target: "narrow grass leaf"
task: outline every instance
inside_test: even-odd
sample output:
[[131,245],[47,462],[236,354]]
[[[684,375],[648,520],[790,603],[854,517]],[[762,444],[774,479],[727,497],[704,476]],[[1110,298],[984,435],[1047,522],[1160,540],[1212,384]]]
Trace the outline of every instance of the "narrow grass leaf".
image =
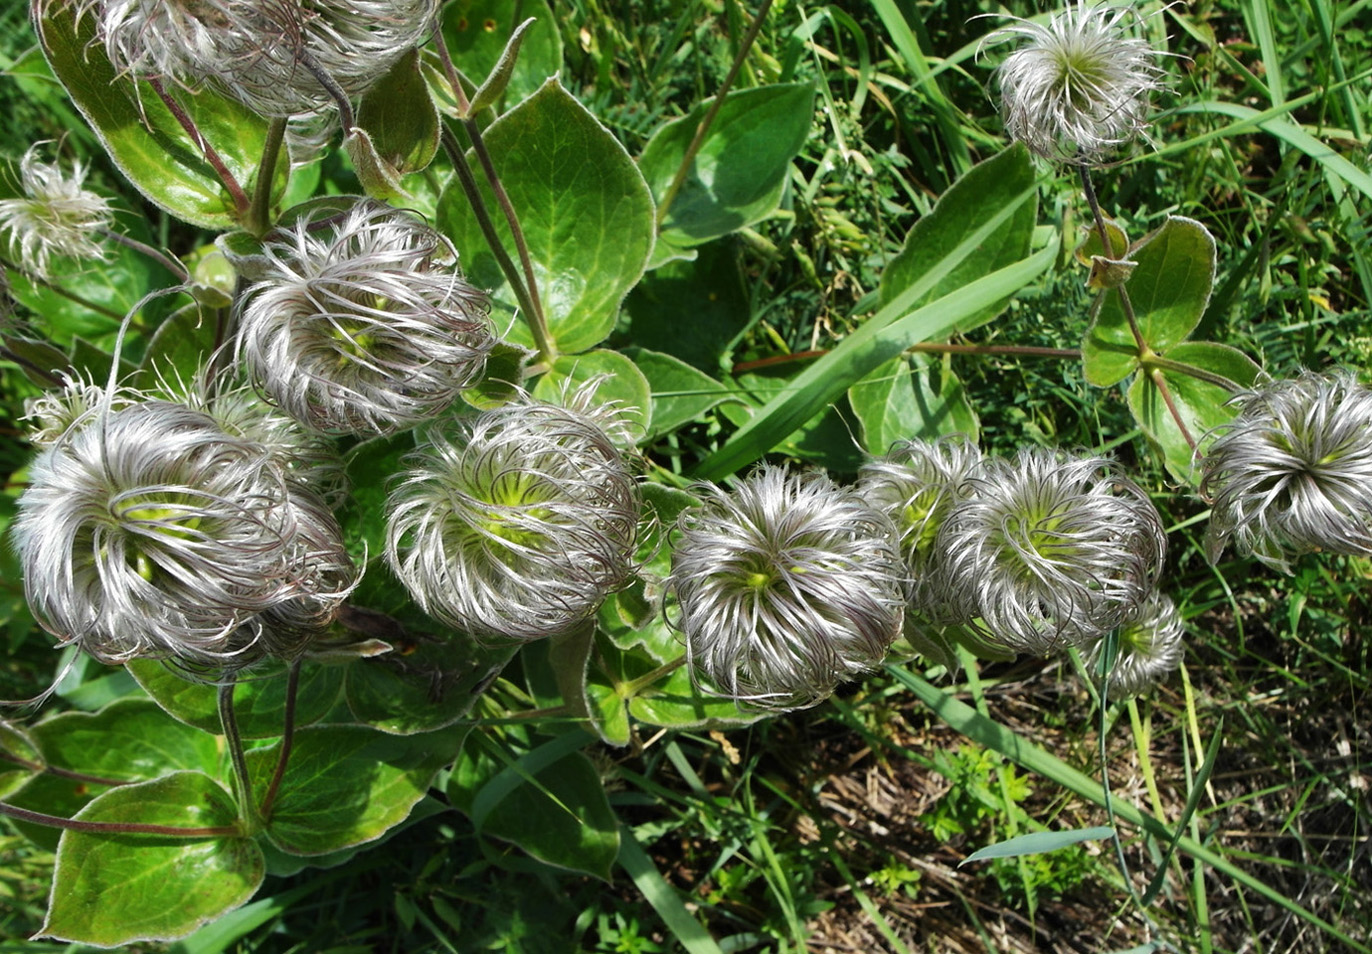
[[687,954],[722,954],[721,949],[705,929],[687,909],[674,888],[666,882],[640,844],[629,826],[621,824],[619,862],[640,892],[653,908]]
[[1148,907],[1158,895],[1165,881],[1169,863],[1177,847],[1181,833],[1189,824],[1205,792],[1206,787],[1217,760],[1223,737],[1223,720],[1221,719],[1208,746],[1202,766],[1191,784],[1189,795],[1183,811],[1175,824],[1175,833],[1161,859],[1156,873],[1145,890],[1141,903],[1144,908]]
[[1027,833],[977,850],[959,863],[958,867],[977,861],[1047,853],[1082,842],[1110,838],[1115,835],[1115,829],[1108,826],[1097,826],[1089,828],[1061,831]]

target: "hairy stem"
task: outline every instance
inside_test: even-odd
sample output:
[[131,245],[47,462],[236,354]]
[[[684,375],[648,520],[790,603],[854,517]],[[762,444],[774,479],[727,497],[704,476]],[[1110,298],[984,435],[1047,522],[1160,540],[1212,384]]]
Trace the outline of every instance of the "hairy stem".
[[[1113,250],[1108,229],[1094,187],[1088,167],[1081,164],[1078,168],[1085,196],[1092,213],[1098,235],[1102,244],[1102,254],[1110,258]],[[1120,296],[1121,306],[1135,341],[1141,358],[1152,356],[1152,352],[1142,334],[1130,299],[1125,286],[1121,284],[1115,289]]]
[[202,153],[228,191],[235,208],[236,217],[241,220],[248,211],[250,203],[246,193],[213,147],[202,135],[189,115],[167,91],[159,78],[150,78],[148,82],[172,115]]
[[173,257],[147,244],[120,233],[111,229],[101,228],[100,232],[105,238],[131,249],[151,259],[161,265],[177,277],[180,282],[185,282],[189,280],[190,274],[182,263]]
[[269,229],[272,185],[285,134],[287,120],[275,117],[270,123],[264,148],[257,170],[251,207],[243,226],[254,235],[261,236]]
[[334,101],[339,111],[340,121],[344,137],[348,136],[355,125],[355,119],[350,100],[347,93],[327,71],[320,66],[313,56],[301,49],[298,55],[298,62],[312,74]]
[[148,834],[189,838],[231,836],[241,834],[236,826],[192,828],[138,823],[104,822],[94,822],[71,819],[31,811],[0,802],[0,814],[42,826],[81,832],[107,834]]
[[77,772],[59,767],[29,761],[9,752],[0,751],[0,760],[10,762],[37,773],[46,773],[75,781],[112,787],[130,784],[124,780],[119,780]]
[[711,105],[699,124],[676,172],[657,207],[656,224],[660,230],[670,208],[684,184],[696,157],[733,84],[765,21],[773,0],[763,0],[759,9],[741,43],[738,52]]
[[221,725],[228,747],[234,773],[240,808],[249,830],[254,831],[261,829],[262,822],[251,794],[251,784],[241,737],[234,712],[233,695],[237,677],[230,672],[218,688],[218,709]]
[[288,671],[281,746],[273,775],[262,801],[258,815],[265,821],[269,821],[279,789],[280,784],[289,761],[293,745],[293,735],[301,662],[298,658],[291,665]]
[[1187,427],[1182,417],[1163,375],[1160,370],[1154,369],[1148,372],[1150,379],[1159,392],[1168,410],[1184,439],[1194,453],[1198,448],[1198,443]]
[[1214,385],[1232,393],[1239,393],[1247,389],[1232,380],[1220,374],[1172,360],[1159,355],[1153,354],[1142,363],[1151,371],[1155,368],[1189,376]]
[[470,114],[470,105],[448,51],[440,23],[433,32],[434,44],[447,79],[454,92],[462,124],[494,197],[509,226],[524,275],[530,304],[528,319],[536,340],[548,339],[546,321],[526,239],[513,205],[496,170],[479,125]]
[[517,300],[529,324],[540,359],[550,365],[557,356],[549,337],[546,326],[534,318],[535,307],[527,287],[518,269],[501,242],[471,168],[452,130],[445,123],[442,132],[442,143],[452,163],[481,230]]

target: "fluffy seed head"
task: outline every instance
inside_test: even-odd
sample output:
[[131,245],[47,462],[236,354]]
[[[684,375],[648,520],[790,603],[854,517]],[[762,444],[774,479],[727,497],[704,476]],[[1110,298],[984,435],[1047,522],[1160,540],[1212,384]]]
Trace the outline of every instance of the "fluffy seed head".
[[164,658],[192,668],[240,668],[266,655],[292,659],[327,621],[356,580],[336,522],[317,497],[285,480],[262,445],[226,435],[207,415],[173,402],[151,400],[105,410],[47,447],[31,467],[30,486],[19,499],[15,530],[28,601],[36,619],[64,643],[74,643],[104,662],[118,662],[137,657]]
[[390,501],[386,546],[387,561],[421,607],[438,620],[481,639],[531,640],[568,633],[590,619],[608,594],[622,585],[631,574],[641,506],[640,490],[611,436],[627,426],[614,406],[593,406],[590,391],[581,391],[563,408],[526,397],[463,422],[456,440],[432,433]]
[[1160,54],[1143,39],[1129,34],[1139,18],[1128,6],[1114,7],[1084,0],[1070,4],[1043,26],[1020,19],[986,37],[988,43],[1023,39],[1025,43],[1005,58],[997,71],[1004,121],[1008,133],[1041,157],[1092,166],[1118,146],[1146,132],[1150,93],[1162,88],[1161,71],[1154,61]]
[[437,9],[438,0],[83,0],[79,15],[94,13],[98,37],[115,68],[141,78],[166,78],[193,92],[206,84],[267,116],[287,117],[333,107],[334,100],[319,76],[327,76],[348,98],[358,97],[405,53],[425,40]]
[[25,270],[40,278],[50,279],[53,257],[81,261],[106,261],[109,256],[101,241],[101,230],[111,226],[113,212],[104,198],[83,187],[87,169],[77,161],[67,174],[59,165],[38,162],[36,145],[26,151],[20,161],[21,197],[0,200],[0,232],[6,233],[11,252]]
[[1114,627],[1154,589],[1165,554],[1166,541],[1160,517],[1143,490],[1117,473],[1106,458],[1075,457],[1033,448],[1022,450],[1013,460],[990,459],[970,482],[971,492],[947,517],[937,541],[941,580],[949,607],[958,609],[963,621],[979,617],[995,639],[1014,651],[1044,656]]
[[240,299],[237,349],[253,378],[273,402],[301,422],[321,431],[368,435],[391,433],[435,417],[480,376],[494,344],[485,295],[464,281],[450,243],[415,216],[365,199],[331,223],[307,217],[265,243],[263,275]]
[[765,465],[728,492],[712,485],[697,487],[703,502],[682,514],[667,587],[674,595],[693,673],[708,689],[747,704],[772,710],[812,706],[830,695],[840,681],[878,666],[903,628],[906,576],[894,526],[886,515],[866,503],[854,490],[841,488],[821,474],[794,474]]
[[[1160,682],[1182,663],[1184,624],[1172,600],[1155,590],[1120,622],[1117,640],[1117,655],[1110,674],[1109,695],[1111,699],[1120,699],[1139,695]],[[1096,673],[1106,640],[1102,639],[1091,644],[1083,654],[1088,672]]]
[[913,593],[910,605],[911,613],[922,614],[941,602],[940,588],[929,572],[929,563],[939,529],[956,503],[966,492],[968,478],[978,470],[983,459],[976,446],[960,436],[934,442],[917,440],[899,442],[881,459],[868,462],[860,470],[857,490],[866,501],[889,516],[897,528],[902,554],[913,582]]
[[1321,550],[1343,554],[1372,554],[1372,392],[1347,373],[1328,375],[1308,373],[1292,380],[1276,382],[1235,398],[1241,409],[1210,447],[1202,463],[1201,493],[1214,502],[1207,542],[1210,559],[1215,560],[1231,539],[1240,551],[1286,572],[1292,557]]

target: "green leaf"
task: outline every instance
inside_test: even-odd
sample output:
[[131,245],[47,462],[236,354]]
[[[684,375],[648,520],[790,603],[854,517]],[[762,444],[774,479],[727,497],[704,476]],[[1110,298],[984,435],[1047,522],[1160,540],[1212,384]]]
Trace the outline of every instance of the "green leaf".
[[649,382],[631,359],[616,351],[596,350],[586,353],[559,357],[548,372],[538,380],[531,393],[534,397],[548,403],[561,405],[581,387],[596,379],[595,398],[597,403],[619,403],[636,439],[642,440],[648,432],[652,408]]
[[[359,561],[364,554],[375,556],[385,552],[387,501],[395,476],[404,470],[406,457],[416,451],[416,435],[412,431],[395,435],[370,439],[356,445],[344,456],[350,492],[338,515],[349,551]],[[372,573],[363,576],[363,586],[367,586]]]
[[[305,856],[322,855],[375,840],[402,822],[427,791],[439,769],[453,759],[466,731],[460,727],[420,735],[398,736],[354,726],[327,726],[299,729],[266,833],[273,844],[286,853]],[[265,791],[276,766],[279,743],[247,752],[248,766],[254,792]]]
[[[879,287],[879,303],[884,307],[912,288],[919,288],[906,307],[923,305],[1027,256],[1037,214],[1036,175],[1026,149],[1017,145],[973,167],[947,190],[932,211],[914,224],[899,255],[883,270]],[[955,330],[965,331],[991,320],[1005,306],[1002,300],[960,320]]]
[[829,352],[805,370],[696,468],[695,477],[711,480],[723,479],[775,448],[808,420],[836,400],[845,390],[912,345],[948,335],[960,322],[1007,298],[1041,275],[1056,258],[1056,248],[1050,246],[1013,265],[1000,269],[911,312],[907,304],[921,289],[921,283],[907,289]]
[[[34,21],[49,63],[121,172],[152,202],[178,218],[208,229],[229,229],[237,223],[236,212],[224,186],[204,156],[150,86],[118,73],[105,54],[103,43],[96,41],[96,17],[86,16],[74,23],[78,3],[43,3]],[[175,88],[174,93],[204,139],[213,146],[234,178],[248,191],[266,140],[267,122],[241,104],[205,88],[193,96]]]
[[619,848],[618,822],[607,801],[603,784],[592,762],[580,751],[591,739],[583,732],[573,732],[554,738],[502,767],[487,746],[466,745],[453,770],[448,790],[452,802],[471,817],[474,825],[480,833],[512,843],[540,861],[570,870],[584,872],[608,882]]
[[[38,775],[11,796],[11,803],[23,808],[70,818],[108,787],[95,779],[125,782],[150,780],[178,770],[194,770],[214,774],[218,770],[220,752],[215,736],[175,721],[148,699],[126,699],[109,705],[97,713],[65,712],[32,726],[29,732],[45,763],[84,776],[80,778],[48,773]],[[45,847],[56,847],[59,830],[15,822],[30,839]]]
[[470,113],[474,114],[497,104],[509,86],[525,34],[537,20],[531,17],[518,25],[510,36],[497,62],[481,85],[473,94],[469,102]]
[[961,383],[948,362],[935,362],[920,354],[894,359],[878,368],[849,390],[850,403],[862,426],[864,446],[870,454],[879,456],[886,453],[894,442],[918,438],[932,440],[944,435],[963,433],[974,442],[978,439],[979,422]]
[[[1194,465],[1213,438],[1212,431],[1233,418],[1239,409],[1228,403],[1234,392],[1228,387],[1206,381],[1179,370],[1156,369],[1168,389],[1187,431],[1199,446],[1194,453],[1149,373],[1140,373],[1128,388],[1129,407],[1152,443],[1162,451],[1168,471],[1177,479],[1195,485],[1200,477]],[[1262,369],[1246,355],[1230,346],[1201,342],[1186,342],[1168,351],[1165,356],[1168,361],[1225,378],[1242,388],[1251,387]]]
[[977,861],[1046,853],[1086,841],[1113,838],[1116,831],[1107,825],[1074,830],[1035,832],[1011,838],[975,851],[960,863],[958,867]]
[[[630,323],[628,338],[636,345],[673,356],[709,374],[719,374],[723,358],[750,324],[749,296],[743,282],[735,249],[729,241],[702,246],[693,260],[672,262],[649,273],[632,291],[624,304]],[[665,245],[660,237],[657,247]]]
[[[789,166],[806,141],[813,119],[814,90],[808,82],[757,87],[728,94],[715,118],[662,225],[662,236],[677,249],[700,244],[762,220],[776,210],[780,200]],[[715,100],[701,101],[690,113],[657,129],[645,147],[639,165],[658,203],[662,202],[700,124]]]
[[554,17],[545,0],[457,0],[446,6],[443,19],[444,37],[454,61],[466,76],[478,81],[495,71],[517,26],[527,17],[537,18],[522,38],[517,58],[510,73],[507,92],[511,100],[518,101],[535,92],[549,78],[558,73],[562,65],[562,40]]
[[158,380],[190,382],[215,348],[216,324],[213,315],[205,313],[199,304],[192,302],[177,310],[160,325],[150,340],[140,367],[139,385],[151,386]]
[[[613,329],[622,299],[642,275],[653,243],[653,204],[648,188],[634,163],[609,131],[553,78],[489,127],[484,137],[497,172],[518,215],[527,242],[550,335],[560,353],[587,351],[604,340]],[[471,282],[492,289],[493,297],[513,310],[515,300],[478,226],[466,196],[455,178],[439,199],[438,224],[461,251]],[[503,246],[514,250],[509,228],[483,180],[481,188]],[[506,336],[519,345],[532,346],[532,335],[521,321]]]
[[346,667],[345,694],[349,710],[357,720],[389,734],[410,735],[434,731],[452,725],[466,715],[479,697],[474,692],[501,671],[517,651],[517,647],[482,648],[468,637],[454,636],[450,638],[428,638],[414,645],[398,647],[397,651],[355,661]]
[[35,772],[41,771],[44,760],[32,739],[21,729],[4,720],[0,720],[0,799],[34,777]]
[[[138,941],[179,939],[249,900],[264,878],[264,859],[253,840],[236,835],[190,838],[135,834],[115,836],[66,830],[57,853],[51,906],[40,936],[110,947]],[[152,781],[111,789],[89,804],[77,817],[86,821],[155,824],[183,827],[228,827],[236,824],[237,809],[230,795],[212,779],[197,772],[180,772]]]
[[662,876],[637,839],[632,829],[625,825],[621,829],[621,847],[618,862],[630,876],[639,892],[651,905],[671,931],[674,937],[688,954],[722,954],[722,950],[683,902],[677,891]]
[[[1216,250],[1213,238],[1200,222],[1172,215],[1161,228],[1142,239],[1131,257],[1136,264],[1125,286],[1144,341],[1153,351],[1162,353],[1185,339],[1200,321],[1214,285]],[[1138,348],[1117,292],[1107,291],[1097,316],[1087,332],[1082,346],[1085,375],[1090,384],[1105,387],[1119,382],[1139,366]]]
[[[863,454],[853,438],[858,426],[846,414],[847,408],[840,405],[841,392],[832,401],[816,406],[812,417],[791,428],[786,435],[780,435],[768,450],[796,457],[838,472],[855,472],[863,462]],[[768,367],[740,375],[736,379],[738,389],[734,394],[741,400],[721,404],[721,414],[744,430],[766,409],[797,394],[802,380],[809,372],[800,364]]]
[[[221,730],[218,711],[218,692],[216,687],[187,679],[159,662],[151,660],[132,660],[126,665],[138,682],[160,707],[174,718],[204,731],[218,734]],[[241,734],[246,739],[276,738],[283,732],[286,696],[286,666],[272,661],[254,670],[251,675],[240,679],[234,689],[235,712]],[[306,663],[300,676],[295,715],[297,725],[307,725],[320,719],[332,709],[339,698],[343,677],[340,666]]]
[[623,353],[631,359],[646,380],[651,391],[651,423],[646,436],[645,443],[670,433],[700,417],[704,413],[732,396],[721,383],[683,361],[670,355],[635,347],[626,349]]

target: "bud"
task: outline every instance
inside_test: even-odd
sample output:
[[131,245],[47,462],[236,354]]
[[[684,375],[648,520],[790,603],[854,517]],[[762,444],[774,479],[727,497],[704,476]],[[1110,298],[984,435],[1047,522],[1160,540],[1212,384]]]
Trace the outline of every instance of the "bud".
[[675,596],[693,674],[711,690],[748,704],[773,709],[804,708],[829,697],[840,681],[877,667],[903,628],[906,574],[892,521],[850,489],[843,489],[821,474],[790,475],[783,469],[763,466],[728,493],[710,484],[699,487],[703,503],[682,513],[667,586]]
[[294,659],[356,583],[338,525],[317,497],[285,480],[262,445],[226,435],[207,415],[173,402],[152,400],[105,408],[48,446],[31,466],[29,487],[18,500],[15,532],[28,601],[36,619],[65,644],[74,643],[101,661],[112,663],[143,657],[168,659],[191,668],[241,668],[266,655]]
[[1351,373],[1328,375],[1307,373],[1293,380],[1275,382],[1234,398],[1240,412],[1224,426],[1202,460],[1201,494],[1214,503],[1206,545],[1212,563],[1232,538],[1241,553],[1250,554],[1271,567],[1290,572],[1289,558],[1319,550],[1351,555],[1372,553],[1372,391],[1359,384]]
[[82,187],[87,171],[78,161],[67,175],[58,165],[38,162],[36,145],[26,151],[20,162],[22,197],[0,200],[0,232],[7,233],[10,250],[24,270],[44,280],[52,279],[51,265],[53,256],[82,262],[108,260],[109,254],[101,243],[101,233],[111,225],[112,211],[104,198]]
[[386,547],[387,561],[421,607],[438,620],[481,639],[531,640],[569,633],[591,619],[604,599],[630,577],[641,505],[640,491],[611,435],[625,428],[621,414],[612,406],[591,407],[592,392],[583,389],[564,407],[538,402],[524,394],[514,402],[463,421],[456,440],[432,433],[390,502]]
[[1161,54],[1144,39],[1129,34],[1140,18],[1127,6],[1088,5],[1087,0],[1077,0],[1043,26],[1013,16],[1014,23],[987,36],[987,44],[1023,38],[1026,42],[1006,58],[997,70],[1005,127],[1011,137],[1042,157],[1093,166],[1115,148],[1146,132],[1150,94],[1162,87],[1160,68],[1152,61]]
[[1015,651],[1047,656],[1070,643],[1082,643],[1117,625],[1154,590],[1167,546],[1160,516],[1142,489],[1118,473],[1105,458],[1069,456],[1038,448],[1022,449],[1013,460],[990,459],[969,483],[970,493],[949,513],[938,538],[940,581],[948,606],[959,610],[963,622],[980,618],[995,640]]
[[258,279],[240,299],[237,350],[249,372],[270,399],[297,420],[317,430],[368,435],[391,433],[435,417],[480,377],[496,340],[491,333],[486,295],[463,280],[452,244],[414,215],[363,199],[332,223],[320,221],[323,213],[304,217],[265,241]]

